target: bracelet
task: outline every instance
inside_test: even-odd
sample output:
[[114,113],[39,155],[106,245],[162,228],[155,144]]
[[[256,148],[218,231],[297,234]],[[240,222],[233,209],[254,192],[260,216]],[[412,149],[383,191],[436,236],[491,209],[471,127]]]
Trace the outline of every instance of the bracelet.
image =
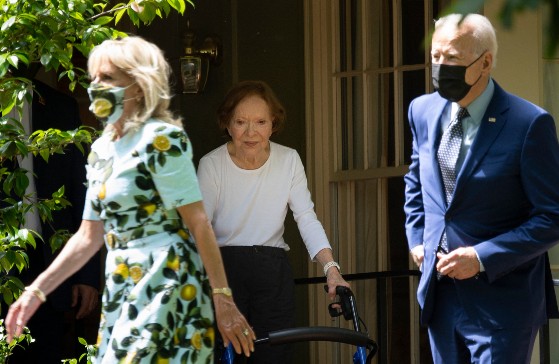
[[35,286],[28,286],[24,288],[24,290],[31,293],[37,297],[42,303],[46,302],[46,296],[42,290]]
[[332,267],[336,267],[341,274],[341,270],[340,267],[338,263],[334,261],[329,261],[331,262],[326,263],[323,268],[324,271],[324,275],[327,276],[327,274],[328,270]]
[[228,297],[232,297],[232,291],[229,287],[226,287],[222,288],[213,288],[212,293],[214,295],[218,294],[222,294]]

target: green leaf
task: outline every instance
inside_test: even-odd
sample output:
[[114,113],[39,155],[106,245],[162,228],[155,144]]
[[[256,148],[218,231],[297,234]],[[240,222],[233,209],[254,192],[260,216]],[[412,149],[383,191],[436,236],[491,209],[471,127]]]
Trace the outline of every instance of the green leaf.
[[43,149],[39,151],[40,155],[43,159],[44,160],[48,162],[49,157],[50,155],[49,150],[45,149]]
[[124,8],[115,12],[115,25],[119,23],[122,17],[126,12],[126,8]]
[[3,32],[7,30],[9,28],[15,23],[16,19],[16,17],[14,16],[12,16],[6,20],[2,25],[0,29]]
[[83,16],[80,12],[71,12],[70,15],[73,19],[81,21],[85,20]]
[[22,52],[17,52],[15,53],[19,60],[27,65],[29,64],[29,59],[28,54],[26,54]]
[[109,23],[113,20],[113,17],[111,16],[103,16],[96,19],[95,18],[94,24],[99,25],[105,25]]
[[52,58],[52,54],[48,53],[43,55],[42,55],[40,59],[41,64],[45,66],[49,64],[51,62]]
[[155,4],[151,3],[144,2],[145,3],[142,3],[143,7],[143,11],[138,14],[139,18],[146,24],[150,24],[152,22],[156,15],[157,7]]
[[138,13],[136,13],[133,9],[129,8],[128,7],[126,11],[128,16],[131,21],[135,26],[139,26],[140,24],[140,19]]
[[[6,105],[0,105],[1,106],[2,106],[2,114],[5,115],[9,114],[15,105],[17,100],[15,99],[17,98],[12,98]],[[4,155],[2,151],[0,149],[0,155]]]
[[29,150],[26,144],[20,141],[15,140],[14,142],[20,155],[25,156],[29,153]]
[[13,67],[17,69],[18,68],[18,64],[19,58],[18,59],[17,55],[10,55],[7,59],[7,60]]
[[176,10],[181,14],[183,14],[185,10],[186,6],[184,0],[168,0],[169,5]]

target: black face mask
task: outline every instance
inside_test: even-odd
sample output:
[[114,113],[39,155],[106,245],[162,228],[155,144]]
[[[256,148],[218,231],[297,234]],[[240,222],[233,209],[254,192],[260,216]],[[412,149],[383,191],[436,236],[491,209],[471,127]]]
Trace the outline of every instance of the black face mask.
[[432,64],[432,80],[435,90],[439,92],[440,96],[452,102],[457,102],[463,99],[468,93],[473,85],[477,83],[481,77],[481,73],[480,75],[474,84],[470,85],[465,82],[465,75],[468,68],[479,60],[485,53],[484,52],[475,60],[467,66],[457,65],[436,64]]

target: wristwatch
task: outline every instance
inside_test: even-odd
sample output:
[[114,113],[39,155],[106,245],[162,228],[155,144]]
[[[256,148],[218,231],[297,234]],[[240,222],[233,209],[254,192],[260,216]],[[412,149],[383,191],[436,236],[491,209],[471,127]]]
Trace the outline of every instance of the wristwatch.
[[223,288],[213,288],[212,293],[214,294],[212,295],[218,294],[222,294],[228,297],[232,297],[232,291],[229,287],[225,287]]

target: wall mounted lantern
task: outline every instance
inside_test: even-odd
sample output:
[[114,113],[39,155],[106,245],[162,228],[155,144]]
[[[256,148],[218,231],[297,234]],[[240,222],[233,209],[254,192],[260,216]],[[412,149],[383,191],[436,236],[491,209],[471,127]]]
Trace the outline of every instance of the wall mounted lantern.
[[183,42],[185,49],[185,55],[180,58],[180,69],[183,88],[183,93],[199,93],[203,91],[206,84],[209,73],[210,65],[219,65],[222,60],[222,45],[220,39],[214,35],[207,36],[202,43],[201,46],[197,46],[197,38],[195,32],[189,27],[189,21],[187,21],[187,29],[184,34],[183,38]]

